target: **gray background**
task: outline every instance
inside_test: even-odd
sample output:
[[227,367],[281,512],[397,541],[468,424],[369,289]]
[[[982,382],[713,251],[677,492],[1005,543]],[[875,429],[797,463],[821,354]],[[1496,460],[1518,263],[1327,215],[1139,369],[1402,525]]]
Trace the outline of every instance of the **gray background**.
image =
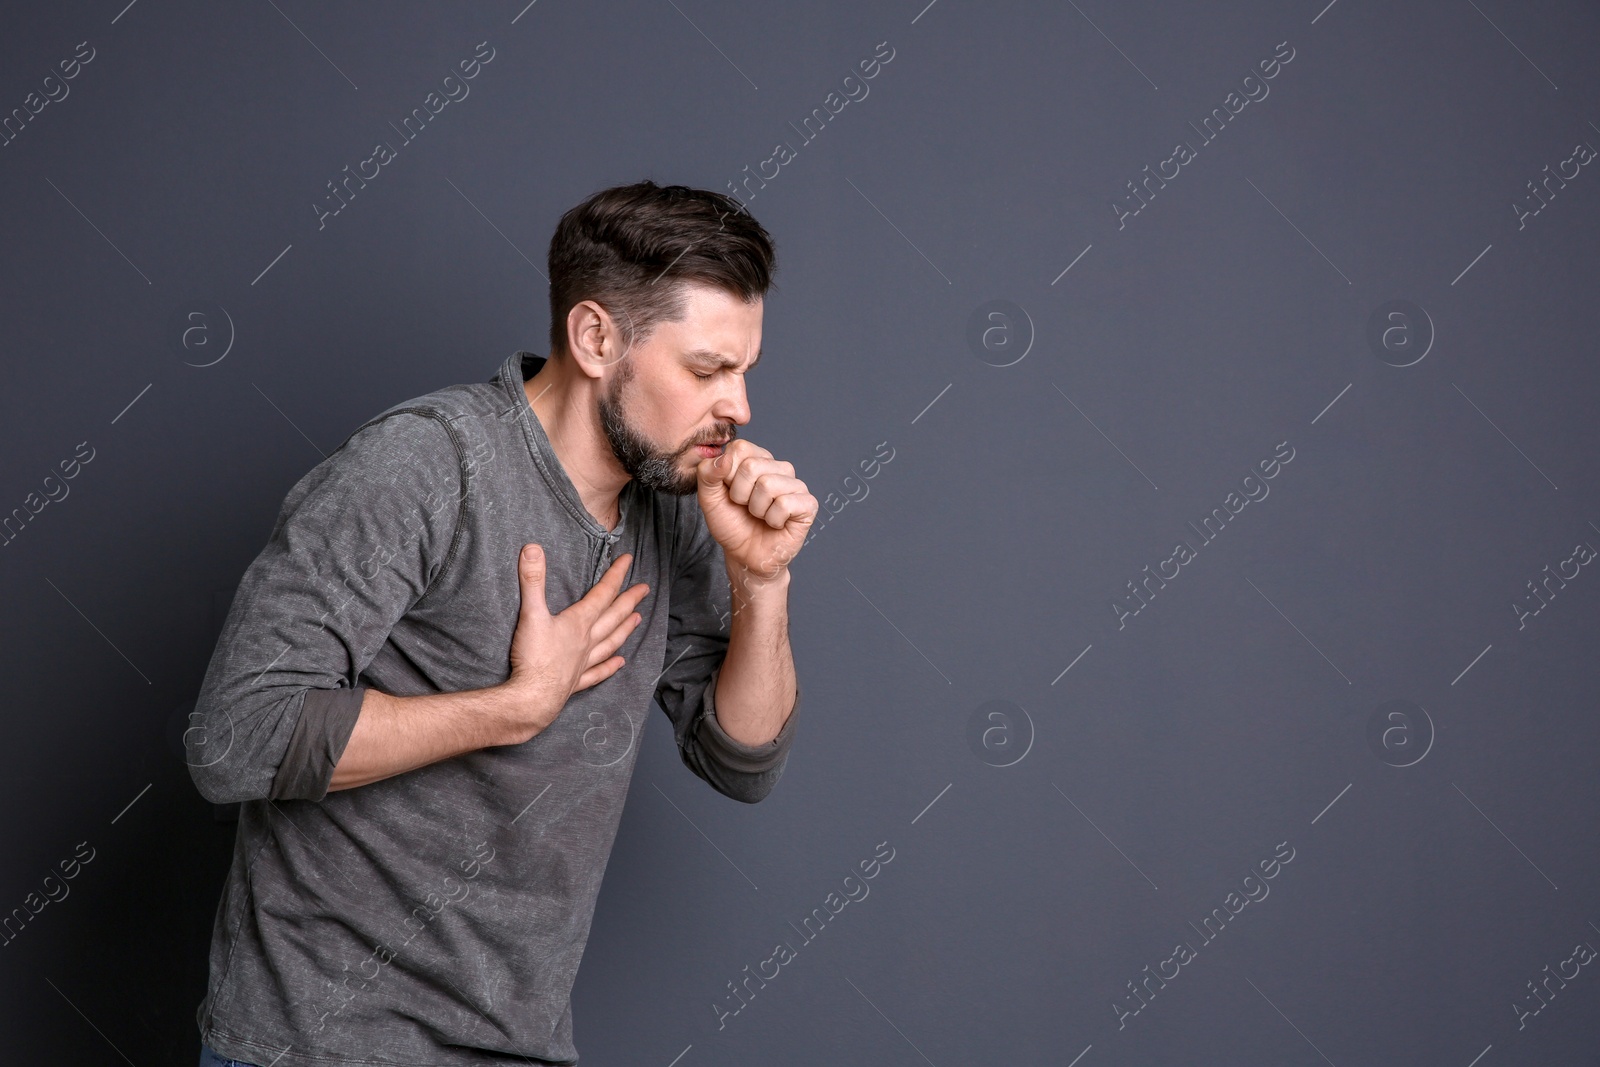
[[[1586,967],[1535,1016],[1528,984],[1600,937],[1595,643],[1600,581],[1587,566],[1519,630],[1516,601],[1583,542],[1598,546],[1594,352],[1600,177],[1589,165],[1519,227],[1517,204],[1581,142],[1600,146],[1600,20],[1589,4],[1468,0],[1413,3],[803,3],[214,3],[109,2],[10,6],[0,21],[0,109],[9,114],[84,39],[96,56],[0,155],[6,305],[0,515],[22,506],[82,441],[95,456],[0,552],[7,734],[0,777],[0,915],[20,905],[82,841],[95,858],[0,953],[3,1062],[193,1063],[207,941],[234,828],[194,791],[178,743],[228,599],[294,482],[372,413],[450,382],[486,380],[515,348],[546,352],[545,248],[558,215],[598,188],[644,178],[721,189],[789,141],[798,155],[749,202],[780,248],[746,436],[789,461],[834,514],[793,564],[792,641],[807,700],[796,751],[775,794],[752,808],[721,798],[681,767],[662,717],[649,728],[575,992],[576,1039],[586,1064],[1593,1064],[1600,978]],[[493,62],[324,229],[312,206],[483,40]],[[1284,441],[1294,460],[1124,628],[1110,605]],[[896,858],[737,1015],[717,1021],[728,990],[883,841]],[[1191,930],[1284,841],[1295,857],[1209,946]],[[1209,145],[1192,129],[1286,40],[1295,56]],[[886,40],[895,56],[810,144],[796,125]],[[1113,203],[1182,139],[1197,156],[1120,229]],[[1119,1029],[1116,1003],[1185,938],[1198,956]],[[1413,303],[1388,349],[1368,342],[1368,320],[1394,299]],[[975,312],[1009,300],[985,346],[968,343]],[[174,322],[198,308],[208,316],[186,350]],[[894,458],[862,476],[880,443]]]

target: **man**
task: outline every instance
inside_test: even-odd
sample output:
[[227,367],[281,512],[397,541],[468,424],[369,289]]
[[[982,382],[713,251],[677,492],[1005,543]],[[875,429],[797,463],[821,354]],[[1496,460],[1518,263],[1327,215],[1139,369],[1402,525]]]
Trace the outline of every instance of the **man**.
[[208,992],[198,1010],[203,1062],[296,1067],[575,1063],[570,995],[653,695],[669,717],[684,764],[723,795],[754,804],[779,781],[793,738],[800,694],[787,634],[788,568],[816,517],[819,505],[789,463],[734,435],[750,418],[744,379],[759,358],[763,301],[775,265],[771,237],[734,200],[719,194],[647,181],[598,193],[562,217],[550,245],[551,357],[514,353],[490,383],[454,385],[396,405],[367,422],[290,490],[266,547],[243,576],[206,675],[186,742],[194,782],[211,802],[242,802],[234,855],[214,927]]

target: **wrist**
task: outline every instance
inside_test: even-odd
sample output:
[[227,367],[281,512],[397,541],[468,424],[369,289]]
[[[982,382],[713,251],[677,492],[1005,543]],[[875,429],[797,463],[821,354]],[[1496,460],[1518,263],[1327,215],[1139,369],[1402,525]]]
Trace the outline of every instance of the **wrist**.
[[725,569],[731,583],[740,588],[747,588],[754,592],[770,588],[777,589],[786,589],[790,579],[790,572],[787,565],[782,566],[773,571],[766,572],[731,561],[727,561]]
[[507,681],[483,690],[485,700],[478,717],[484,734],[482,747],[491,747],[521,744],[536,736],[549,722],[537,711],[541,705],[539,695],[514,674]]
[[733,606],[736,612],[743,607],[756,607],[767,603],[786,604],[791,572],[786,565],[774,574],[763,575],[752,569],[730,562],[726,568],[729,581]]

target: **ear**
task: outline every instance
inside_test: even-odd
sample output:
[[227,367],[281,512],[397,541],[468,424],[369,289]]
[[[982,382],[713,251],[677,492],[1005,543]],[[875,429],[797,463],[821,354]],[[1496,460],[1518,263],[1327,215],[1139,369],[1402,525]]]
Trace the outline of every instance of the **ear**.
[[574,367],[584,374],[596,380],[602,378],[605,366],[614,359],[616,347],[620,342],[610,318],[598,304],[591,300],[583,300],[574,304],[567,314],[567,353]]

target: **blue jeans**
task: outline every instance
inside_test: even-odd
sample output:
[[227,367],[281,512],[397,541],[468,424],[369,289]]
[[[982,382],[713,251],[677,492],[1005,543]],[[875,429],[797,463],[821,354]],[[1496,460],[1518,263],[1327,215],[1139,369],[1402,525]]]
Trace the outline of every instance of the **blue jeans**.
[[207,1046],[202,1044],[199,1067],[258,1067],[243,1061],[224,1058]]

